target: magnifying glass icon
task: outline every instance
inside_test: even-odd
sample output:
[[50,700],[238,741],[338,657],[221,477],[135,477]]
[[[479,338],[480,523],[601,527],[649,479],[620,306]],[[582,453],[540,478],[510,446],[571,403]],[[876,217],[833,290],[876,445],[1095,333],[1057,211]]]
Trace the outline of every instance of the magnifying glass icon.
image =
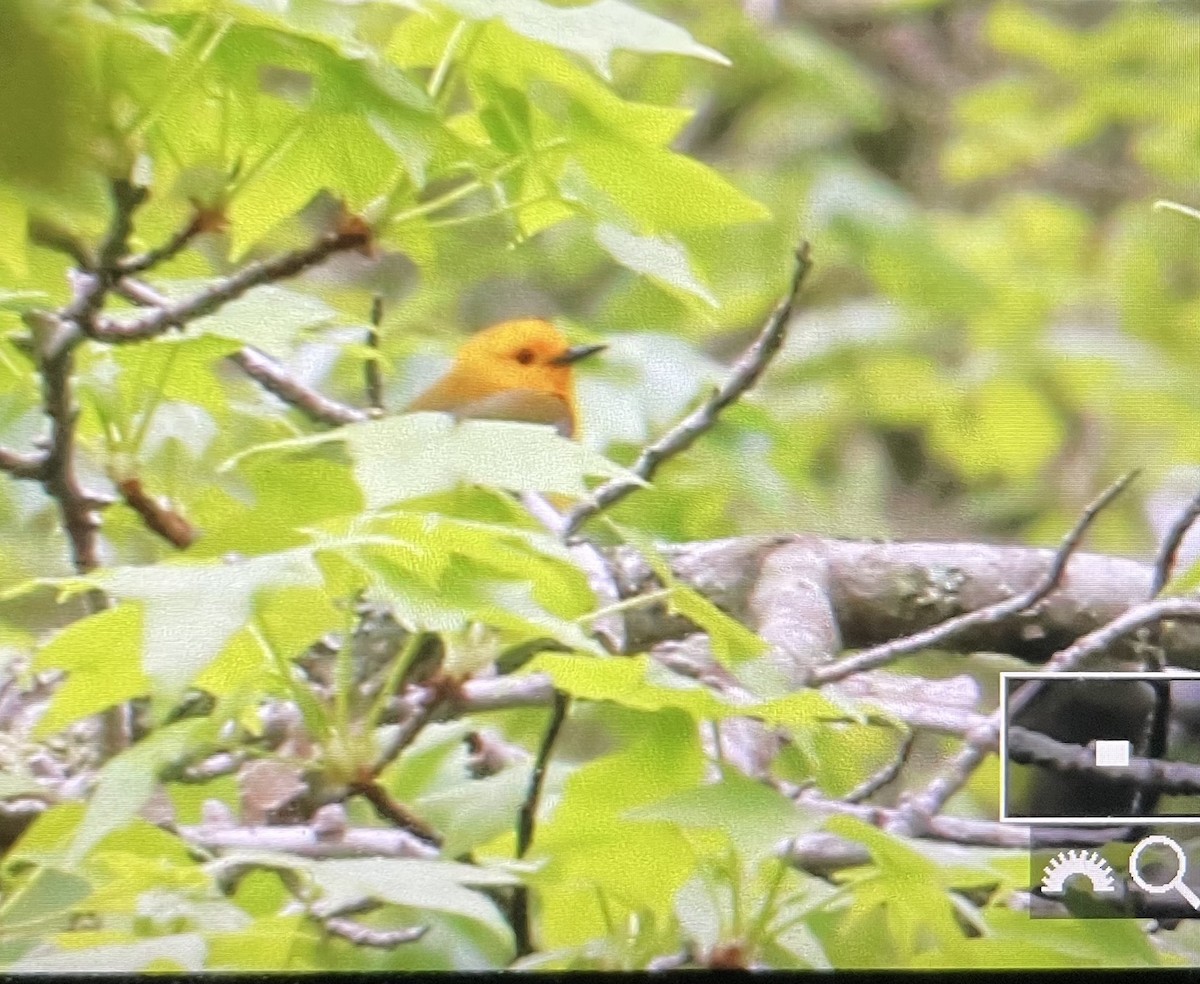
[[[1187,870],[1187,860],[1183,849],[1175,840],[1164,835],[1151,835],[1138,842],[1129,858],[1129,870],[1132,880],[1139,888],[1152,895],[1161,895],[1175,889],[1195,910],[1200,911],[1200,898],[1183,880]],[[1139,860],[1145,849],[1154,846],[1168,847],[1177,857],[1177,869],[1173,877],[1164,884],[1156,884],[1147,881],[1140,871]]]

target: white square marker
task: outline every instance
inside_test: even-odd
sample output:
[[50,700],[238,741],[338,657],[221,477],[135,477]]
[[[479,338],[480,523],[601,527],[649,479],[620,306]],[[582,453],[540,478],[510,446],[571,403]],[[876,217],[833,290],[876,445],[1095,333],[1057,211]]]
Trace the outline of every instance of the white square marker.
[[1127,740],[1095,740],[1095,762],[1098,767],[1127,767],[1129,763],[1131,750],[1131,743]]

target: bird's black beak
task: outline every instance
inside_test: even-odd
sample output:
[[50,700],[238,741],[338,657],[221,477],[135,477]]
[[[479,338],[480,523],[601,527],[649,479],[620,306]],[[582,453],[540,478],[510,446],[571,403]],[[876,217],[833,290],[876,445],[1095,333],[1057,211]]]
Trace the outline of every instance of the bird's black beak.
[[606,349],[608,345],[602,344],[572,346],[560,355],[550,360],[553,365],[569,365]]

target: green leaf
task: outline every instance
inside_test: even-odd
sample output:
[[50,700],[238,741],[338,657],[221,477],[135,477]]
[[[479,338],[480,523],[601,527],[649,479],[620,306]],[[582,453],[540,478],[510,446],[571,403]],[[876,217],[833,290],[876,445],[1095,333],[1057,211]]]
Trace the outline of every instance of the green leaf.
[[100,771],[85,813],[65,854],[65,864],[72,865],[78,863],[106,836],[122,827],[137,815],[151,795],[158,782],[159,770],[182,756],[191,743],[193,735],[209,725],[205,720],[185,720],[161,728],[107,762]]
[[[27,246],[28,213],[25,204],[17,197],[0,186],[0,265],[9,275],[19,279],[28,273]],[[22,292],[14,294],[0,290],[0,308],[12,308],[14,301],[19,302],[23,293],[38,296],[35,292]]]
[[693,272],[687,252],[679,242],[668,237],[656,236],[641,236],[631,233],[612,223],[600,222],[595,227],[594,232],[597,243],[619,263],[634,272],[651,278],[667,288],[691,297],[696,297],[713,307],[718,307],[718,300]]
[[591,3],[573,7],[555,7],[535,0],[442,0],[443,4],[462,16],[477,20],[500,19],[514,32],[536,41],[576,53],[587,59],[604,78],[610,78],[610,62],[613,51],[622,50],[652,54],[668,53],[696,57],[724,65],[731,64],[721,54],[697,42],[683,28],[616,0],[595,0]]
[[48,928],[44,922],[57,916],[61,921],[60,931],[65,930],[72,908],[92,893],[92,886],[85,878],[52,867],[38,865],[25,872],[23,877],[5,876],[5,897],[0,903],[0,923],[6,927],[18,927],[28,923],[36,927],[22,933],[44,935]]
[[531,108],[526,94],[485,74],[479,74],[472,78],[472,86],[480,97],[479,119],[494,145],[504,153],[516,155],[528,151],[533,143]]
[[906,965],[914,968],[961,969],[968,972],[983,967],[1028,973],[1031,968],[1062,968],[1078,971],[1082,968],[1126,968],[1162,966],[1169,963],[1137,919],[1032,919],[1028,913],[993,905],[984,912],[983,920],[987,933],[969,938],[959,935],[945,939],[937,946],[910,958]]
[[884,832],[854,817],[838,816],[826,820],[827,830],[863,844],[870,851],[875,869],[856,876],[853,883],[852,900],[842,931],[848,934],[882,923],[891,939],[906,958],[928,948],[930,941],[949,941],[961,938],[962,932],[946,884],[945,874],[937,864],[925,858],[895,836]]
[[250,555],[267,553],[305,544],[311,539],[303,530],[335,517],[358,514],[363,508],[362,496],[346,464],[315,457],[289,461],[289,480],[280,482],[278,466],[269,456],[244,460],[238,472],[254,498],[247,504],[242,496],[234,497],[215,486],[207,490],[207,495],[194,504],[194,522],[205,534],[190,550],[202,556],[219,557],[231,550]]
[[734,769],[726,768],[720,782],[682,791],[657,802],[636,808],[627,814],[630,819],[667,821],[684,827],[724,831],[740,855],[754,862],[768,858],[783,839],[814,830],[821,822],[819,817],[806,816],[782,794]]
[[[598,218],[620,222],[622,215],[630,217],[641,232],[653,234],[667,231],[714,227],[767,220],[771,213],[709,168],[692,159],[664,149],[600,138],[588,131],[572,142],[569,154],[587,180],[581,185],[578,170],[566,168],[559,184],[564,198],[590,208]],[[614,215],[596,201],[597,193],[616,207],[620,214]]]
[[[216,198],[230,198],[231,248],[235,257],[326,189],[357,212],[393,186],[400,168],[419,181],[432,154],[455,143],[449,131],[438,125],[424,90],[359,43],[351,55],[326,39],[301,37],[293,26],[246,15],[215,21],[206,7],[200,14],[166,16],[163,20],[182,34],[198,35],[205,45],[184,50],[159,71],[145,71],[136,81],[136,99],[146,107],[139,122],[163,170],[201,167],[224,178],[215,188]],[[188,189],[182,183],[175,192],[186,196]]]
[[89,947],[79,946],[81,934],[74,934],[71,948],[47,947],[37,949],[9,966],[10,971],[18,973],[42,973],[75,974],[94,973],[98,967],[109,973],[141,973],[157,970],[183,971],[197,973],[205,969],[207,946],[204,936],[198,933],[188,933],[140,940],[130,943],[108,943]]
[[[583,120],[590,120],[595,129],[625,141],[661,147],[668,143],[693,115],[686,109],[624,100],[572,58],[515,34],[495,21],[480,27],[471,45],[469,59],[464,67],[471,79],[478,79],[483,93],[499,85],[526,94],[532,109],[529,119],[535,145],[559,142],[567,129],[572,130]],[[532,166],[549,174],[551,158],[541,155],[531,161]]]
[[319,561],[325,566],[331,554],[361,571],[371,596],[390,604],[398,620],[410,628],[445,632],[459,630],[472,621],[482,621],[501,631],[505,644],[518,644],[549,637],[586,652],[599,652],[599,646],[581,630],[578,621],[595,603],[589,584],[560,543],[548,536],[503,526],[455,519],[437,514],[394,510],[365,520],[336,521],[312,531]]
[[[327,325],[337,317],[337,312],[319,298],[298,291],[272,285],[264,285],[225,305],[216,313],[197,320],[189,325],[188,332],[193,335],[211,335],[252,346],[278,359],[286,359],[293,351],[302,333],[310,329]],[[164,295],[174,300],[180,300],[204,291],[208,285],[207,281],[190,280],[163,282],[157,285]]]
[[[313,922],[299,914],[283,916],[273,914],[283,905],[275,905],[272,913],[265,914],[244,931],[205,933],[210,947],[206,971],[228,971],[243,974],[251,972],[274,975],[300,968],[314,971],[322,965],[304,959],[306,954],[318,941],[318,931]],[[266,879],[267,875],[260,872],[243,879],[239,887],[239,893],[255,877]],[[347,970],[343,964],[338,969]],[[277,885],[277,879],[270,878]]]
[[[94,76],[87,20],[78,10],[26,0],[10,0],[0,6],[0,132],[6,133],[4,151],[0,156],[0,180],[27,203],[55,208],[59,216],[80,206],[90,210],[99,202],[101,149],[108,145],[104,124],[106,115],[101,102],[102,90]],[[18,240],[24,240],[24,228],[15,233]]]
[[658,711],[668,708],[682,710],[697,720],[715,720],[748,713],[747,708],[725,703],[710,689],[696,682],[666,671],[648,656],[598,658],[542,652],[526,665],[525,673],[548,673],[557,689],[586,700],[609,701],[637,710]]
[[480,779],[458,782],[452,788],[420,797],[416,803],[417,812],[444,836],[443,853],[451,857],[458,857],[512,830],[517,816],[528,792],[530,769],[510,765],[497,774]]
[[146,693],[151,689],[151,682],[143,667],[143,615],[136,605],[126,604],[102,611],[69,625],[37,651],[33,667],[38,670],[56,668],[68,671],[67,678],[54,695],[52,703],[36,725],[34,736],[40,739],[53,734],[75,721]]
[[23,311],[35,307],[44,305],[49,296],[39,291],[0,291],[0,310]]
[[632,474],[586,448],[555,433],[550,427],[505,421],[456,420],[442,413],[415,413],[348,425],[334,432],[252,447],[224,463],[219,470],[226,471],[251,454],[298,450],[330,442],[344,442],[354,462],[355,477],[364,494],[368,509],[377,509],[396,502],[454,488],[460,483],[472,483],[519,491],[541,491],[580,495],[586,492],[585,476],[606,478],[627,477]]
[[620,748],[579,768],[567,781],[555,811],[539,824],[529,860],[546,859],[547,866],[528,876],[542,904],[541,945],[545,950],[578,945],[611,932],[604,905],[618,906],[617,914],[646,909],[661,925],[671,922],[676,891],[690,878],[695,866],[695,850],[676,825],[659,821],[629,819],[630,810],[657,801],[677,791],[693,788],[703,779],[704,762],[693,717],[679,711],[665,710],[647,713],[608,705],[592,727],[604,727]]
[[400,858],[376,858],[321,860],[314,861],[266,852],[233,852],[225,855],[225,863],[241,861],[288,868],[307,874],[320,890],[322,903],[334,907],[366,898],[419,910],[426,909],[462,917],[480,925],[499,941],[511,942],[511,928],[490,899],[475,889],[508,887],[519,883],[515,876],[497,869],[450,862]]
[[307,551],[294,550],[229,563],[218,561],[195,564],[166,564],[108,569],[95,576],[97,583],[118,600],[139,604],[144,622],[144,669],[158,691],[166,695],[178,695],[215,659],[234,634],[248,622],[254,613],[256,593],[268,587],[320,585],[320,576]]

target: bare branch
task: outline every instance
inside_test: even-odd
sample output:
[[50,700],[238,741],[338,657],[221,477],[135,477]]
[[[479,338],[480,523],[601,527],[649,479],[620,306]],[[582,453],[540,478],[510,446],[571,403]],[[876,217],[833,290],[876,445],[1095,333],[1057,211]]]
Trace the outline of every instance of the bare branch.
[[[1061,742],[1035,731],[1010,724],[1007,739],[1007,755],[1015,763],[1043,766],[1062,772],[1090,773],[1108,780],[1127,781],[1133,785],[1171,795],[1200,795],[1200,765],[1141,756],[1131,756],[1128,765],[1123,767],[1101,766],[1096,763],[1094,750],[1079,745]],[[1169,817],[1157,818],[1166,822]]]
[[[78,412],[73,391],[75,332],[69,328],[70,334],[64,337],[62,324],[45,326],[46,334],[44,346],[39,346],[43,408],[50,421],[48,448],[39,476],[46,492],[57,504],[62,524],[69,540],[73,564],[78,572],[85,573],[98,566],[96,535],[99,519],[93,507],[94,498],[80,483],[75,466],[75,431]],[[80,299],[79,308],[88,306]]]
[[1196,494],[1173,521],[1160,546],[1153,567],[1154,574],[1149,595],[1152,598],[1158,596],[1173,575],[1182,541],[1188,532],[1200,516],[1200,493]]
[[[1030,826],[941,816],[934,816],[917,836],[955,844],[1027,850],[1032,842],[1040,847],[1063,845],[1104,844],[1118,836],[1124,828],[1116,826],[1102,829],[1072,828],[1035,828]],[[813,874],[826,876],[836,871],[871,863],[871,853],[861,845],[828,833],[818,832],[784,840],[776,847],[776,854],[783,860]],[[893,828],[901,809],[849,803],[827,797],[812,789],[804,789],[792,798],[805,812],[855,816],[873,825]]]
[[[1045,669],[1052,672],[1065,672],[1077,669],[1090,657],[1109,649],[1116,641],[1140,628],[1167,620],[1200,621],[1200,600],[1185,598],[1166,598],[1144,603],[1134,607],[1060,651],[1050,660]],[[1010,705],[1010,713],[1017,714],[1025,705],[1016,706]]]
[[131,477],[117,482],[118,488],[126,504],[138,514],[147,528],[179,550],[188,548],[198,536],[197,530],[178,512],[163,504],[145,491],[139,478]]
[[[762,331],[734,366],[728,378],[704,403],[658,440],[645,447],[630,470],[643,481],[649,481],[660,465],[687,449],[702,435],[714,426],[722,412],[753,387],[783,343],[798,293],[812,266],[808,242],[801,242],[795,253],[795,267],[789,292],[772,313]],[[591,496],[568,512],[564,536],[571,536],[587,521],[642,487],[642,482],[625,479],[615,479],[599,487]]]
[[172,259],[189,246],[196,237],[206,232],[224,229],[225,222],[224,215],[218,211],[196,206],[191,220],[163,244],[142,254],[123,257],[116,265],[117,272],[122,276],[135,275],[146,272]]
[[212,284],[190,298],[151,310],[127,322],[111,318],[98,319],[90,332],[99,340],[117,344],[139,341],[156,336],[173,327],[181,327],[198,318],[212,313],[256,287],[292,277],[322,262],[336,253],[364,247],[370,243],[369,231],[355,227],[325,235],[312,245],[269,260],[252,263],[235,273]]
[[256,349],[247,347],[230,356],[231,360],[266,389],[316,422],[337,426],[360,422],[370,418],[367,413],[323,395],[299,381],[275,361]]
[[[364,366],[365,382],[368,405],[377,417],[384,413],[383,393],[383,379],[378,357],[366,359]],[[380,327],[383,317],[383,295],[377,295],[373,298],[367,343],[377,357],[380,349]]]
[[1079,546],[1087,530],[1101,512],[1124,491],[1137,475],[1135,470],[1122,477],[1090,504],[1064,539],[1045,574],[1028,590],[998,603],[948,619],[930,628],[860,652],[853,656],[827,666],[814,668],[807,675],[807,684],[814,687],[842,679],[852,674],[879,667],[920,651],[942,645],[964,632],[982,625],[993,624],[1032,608],[1054,591],[1060,583],[1069,559]]
[[0,446],[0,470],[9,473],[15,478],[35,480],[40,480],[43,476],[48,456],[46,452],[24,453],[13,451]]
[[206,850],[269,851],[311,858],[393,857],[434,858],[438,856],[438,850],[407,831],[374,827],[348,828],[338,837],[324,836],[311,825],[265,826],[230,826],[202,824],[194,826],[178,826],[174,831],[189,843]]
[[171,300],[145,282],[132,276],[123,276],[115,282],[113,287],[114,291],[133,303],[142,307],[153,308],[165,308],[171,304]]
[[[516,834],[516,855],[518,859],[524,858],[533,840],[536,816],[546,772],[557,737],[570,709],[571,700],[568,694],[555,690],[550,720],[539,747],[531,773],[528,788],[519,810]],[[532,952],[532,929],[528,905],[529,895],[527,886],[521,885],[514,891],[511,922],[514,928],[518,956],[525,956]]]
[[90,331],[92,321],[103,306],[109,292],[118,277],[117,264],[126,251],[133,226],[133,215],[146,198],[149,190],[122,178],[113,181],[110,190],[113,201],[113,215],[110,228],[97,252],[94,268],[84,268],[88,275],[81,279],[81,286],[71,304],[62,313],[63,320],[76,323],[82,331]]
[[[1200,514],[1200,493],[1197,493],[1183,510],[1176,516],[1161,543],[1153,567],[1153,575],[1148,598],[1157,598],[1173,576],[1182,542]],[[1147,732],[1146,754],[1152,758],[1159,758],[1167,753],[1171,711],[1171,687],[1166,681],[1156,681],[1151,684],[1155,697]],[[1138,789],[1132,812],[1152,814],[1162,793],[1156,790]],[[1145,668],[1161,670],[1165,657],[1160,647],[1152,646],[1144,663]],[[1152,641],[1156,643],[1161,633],[1152,633]]]
[[[294,407],[316,422],[337,426],[363,421],[369,418],[369,414],[325,396],[297,379],[276,361],[261,351],[248,346],[230,357],[244,372],[286,403]],[[171,305],[170,300],[140,280],[127,276],[117,282],[115,289],[129,300],[143,307],[165,309]]]
[[428,931],[428,926],[421,926],[395,930],[382,930],[369,927],[345,917],[331,917],[321,921],[321,925],[331,934],[358,946],[382,949],[393,949],[403,944],[414,942],[421,939]]
[[842,797],[844,801],[851,804],[864,802],[881,789],[896,780],[909,758],[915,742],[916,734],[913,730],[902,737],[901,745],[891,761]]
[[440,846],[442,842],[440,835],[403,805],[394,799],[377,781],[367,781],[353,784],[349,787],[351,792],[363,796],[381,818],[408,832],[436,846]]

